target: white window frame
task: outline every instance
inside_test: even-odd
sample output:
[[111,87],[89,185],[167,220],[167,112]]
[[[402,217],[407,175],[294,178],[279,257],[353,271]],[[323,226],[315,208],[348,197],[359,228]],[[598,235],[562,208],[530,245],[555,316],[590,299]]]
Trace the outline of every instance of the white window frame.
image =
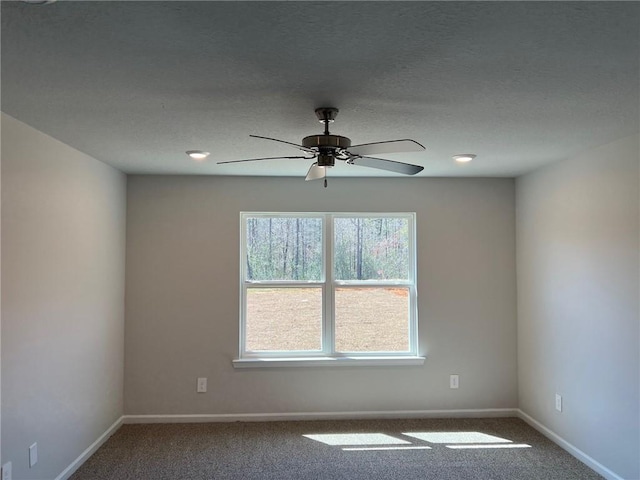
[[[399,213],[357,212],[353,213],[309,212],[240,212],[240,294],[239,357],[233,361],[234,367],[315,366],[366,365],[375,366],[400,365],[420,365],[424,363],[425,358],[419,355],[418,348],[417,271],[415,219],[415,213]],[[409,293],[409,350],[402,352],[335,352],[334,334],[335,288],[406,287]],[[247,280],[246,244],[247,238],[247,219],[258,217],[320,218],[322,222],[322,259],[323,271],[320,281],[263,281]],[[290,288],[317,287],[322,289],[322,318],[321,349],[316,351],[250,351],[246,349],[246,310],[247,290],[260,287],[277,288]],[[405,280],[338,280],[334,279],[333,256],[333,226],[335,218],[380,218],[382,217],[407,218],[409,227],[409,278]]]

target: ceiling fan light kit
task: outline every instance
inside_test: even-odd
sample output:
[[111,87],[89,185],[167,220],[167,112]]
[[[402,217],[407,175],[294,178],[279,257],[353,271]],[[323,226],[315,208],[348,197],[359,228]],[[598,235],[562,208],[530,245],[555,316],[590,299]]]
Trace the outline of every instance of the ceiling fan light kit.
[[391,153],[417,152],[425,150],[424,146],[413,140],[407,139],[378,142],[352,146],[349,138],[338,135],[334,135],[329,132],[329,124],[334,122],[339,111],[336,107],[325,107],[314,110],[320,123],[324,124],[324,132],[321,134],[304,137],[300,145],[278,139],[253,135],[251,137],[263,139],[287,144],[303,151],[307,155],[301,156],[270,157],[217,162],[221,164],[280,159],[297,159],[316,160],[311,166],[305,178],[306,181],[323,179],[326,188],[326,169],[335,166],[336,160],[343,161],[347,164],[367,167],[409,175],[414,175],[422,171],[424,167],[385,159],[370,157],[368,155]]

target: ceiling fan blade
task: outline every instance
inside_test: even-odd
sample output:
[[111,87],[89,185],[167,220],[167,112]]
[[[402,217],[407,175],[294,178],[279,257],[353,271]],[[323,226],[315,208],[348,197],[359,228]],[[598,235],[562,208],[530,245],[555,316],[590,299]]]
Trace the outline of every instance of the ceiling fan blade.
[[425,150],[425,147],[416,141],[408,139],[402,139],[400,140],[396,140],[356,145],[349,148],[347,150],[350,154],[362,156],[384,154],[389,153],[393,153],[416,152]]
[[307,156],[281,156],[279,157],[271,157],[257,158],[237,160],[225,161],[217,162],[217,164],[223,164],[236,163],[256,161],[267,160],[293,159],[311,159]]
[[422,171],[425,167],[400,162],[389,160],[370,157],[357,157],[347,162],[354,165],[355,165],[379,169],[409,175],[414,175]]
[[307,152],[314,153],[312,149],[290,142],[273,138],[255,135],[249,135],[250,137],[255,138],[263,139],[277,142],[287,144],[299,149]]
[[311,166],[305,178],[305,181],[310,181],[325,178],[326,176],[326,167],[320,166],[317,165],[317,161],[311,165]]

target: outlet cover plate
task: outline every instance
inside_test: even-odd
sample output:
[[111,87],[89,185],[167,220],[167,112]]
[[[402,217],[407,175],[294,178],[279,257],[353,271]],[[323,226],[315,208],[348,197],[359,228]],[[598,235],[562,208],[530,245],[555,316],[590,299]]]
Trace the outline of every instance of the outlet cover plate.
[[562,412],[562,396],[558,394],[555,394],[555,407],[558,412]]
[[8,462],[3,465],[2,466],[2,480],[12,480],[12,462]]
[[207,391],[207,378],[205,377],[199,377],[197,380],[197,393],[206,393]]
[[453,389],[458,389],[459,387],[459,375],[455,374],[451,374],[453,375],[450,375],[450,388]]
[[38,460],[37,443],[33,443],[29,448],[29,468],[31,468],[36,464]]

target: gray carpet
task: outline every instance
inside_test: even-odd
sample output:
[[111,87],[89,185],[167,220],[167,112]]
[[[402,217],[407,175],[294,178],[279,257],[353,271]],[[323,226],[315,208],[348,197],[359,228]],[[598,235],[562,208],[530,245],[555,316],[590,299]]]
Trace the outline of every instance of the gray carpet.
[[335,479],[358,480],[394,479],[411,480],[456,480],[471,479],[494,480],[587,480],[603,478],[519,419],[513,418],[493,418],[489,419],[440,419],[321,421],[124,425],[72,476],[70,480],[126,480],[130,479],[177,480],[241,480],[331,480]]

